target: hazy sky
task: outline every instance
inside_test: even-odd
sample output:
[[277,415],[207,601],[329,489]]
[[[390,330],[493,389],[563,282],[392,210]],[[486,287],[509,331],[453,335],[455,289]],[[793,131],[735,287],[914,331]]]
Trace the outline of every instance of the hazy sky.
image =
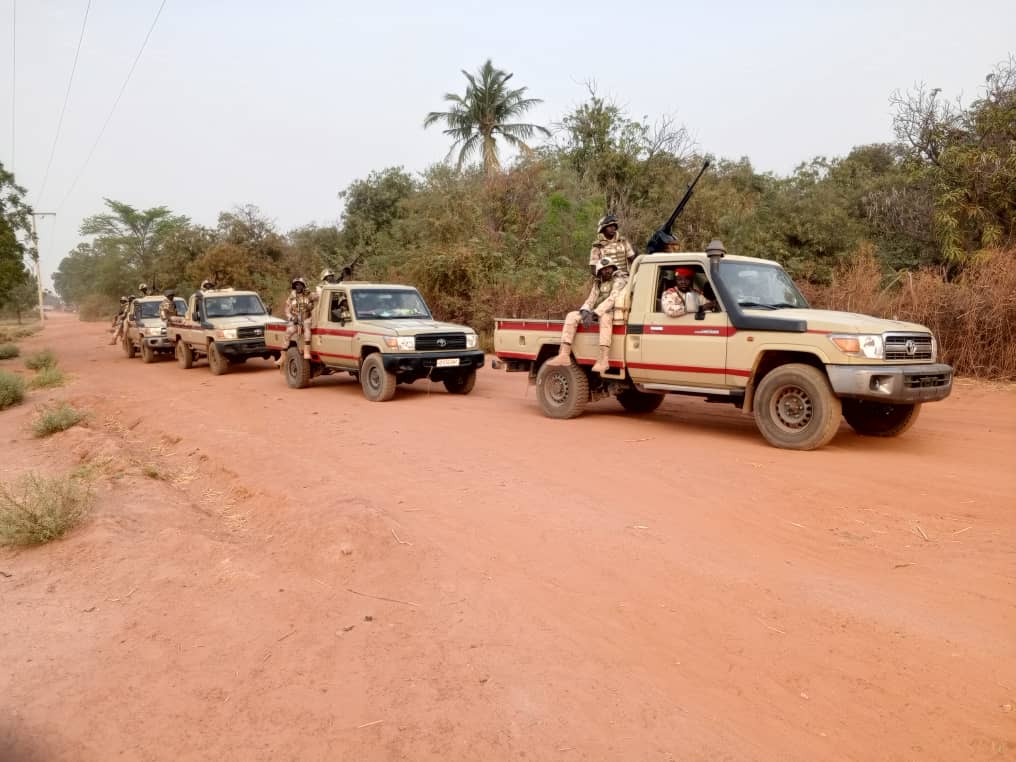
[[[488,57],[545,102],[530,117],[548,126],[584,99],[588,80],[636,117],[670,115],[689,128],[700,150],[726,157],[749,156],[757,168],[784,173],[813,155],[842,155],[853,146],[891,138],[889,93],[921,81],[968,101],[978,95],[986,73],[1016,48],[1016,2],[672,2],[354,3],[319,0],[168,0],[138,66],[87,169],[70,192],[162,0],[92,0],[69,103],[46,188],[41,188],[88,0],[16,0],[16,25],[11,33],[15,0],[0,0],[0,155],[39,211],[59,211],[58,217],[39,224],[45,283],[61,258],[80,240],[77,231],[82,217],[101,211],[104,195],[143,208],[162,204],[203,224],[213,224],[218,212],[246,202],[258,205],[285,230],[310,222],[335,223],[341,210],[337,192],[371,170],[399,164],[414,172],[444,158],[449,144],[438,128],[423,131],[422,119],[429,110],[443,110],[442,93],[465,89],[460,69],[475,70]],[[12,84],[16,122],[12,157]]]

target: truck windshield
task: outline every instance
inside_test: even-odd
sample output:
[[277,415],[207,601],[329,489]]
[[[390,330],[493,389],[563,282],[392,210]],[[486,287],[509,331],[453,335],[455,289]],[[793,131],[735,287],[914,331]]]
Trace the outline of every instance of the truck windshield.
[[140,319],[158,318],[160,315],[160,302],[153,302],[143,302],[139,303],[140,309]]
[[210,297],[204,298],[206,318],[217,318],[250,315],[265,315],[266,311],[259,297],[253,294],[239,294],[241,295]]
[[401,289],[396,290],[364,289],[353,289],[352,294],[353,306],[358,319],[385,319],[430,318],[431,314],[421,296],[415,290]]
[[769,309],[792,308],[809,308],[808,303],[787,274],[782,268],[770,265],[728,261],[721,264],[723,283],[729,290],[739,306],[746,308]]

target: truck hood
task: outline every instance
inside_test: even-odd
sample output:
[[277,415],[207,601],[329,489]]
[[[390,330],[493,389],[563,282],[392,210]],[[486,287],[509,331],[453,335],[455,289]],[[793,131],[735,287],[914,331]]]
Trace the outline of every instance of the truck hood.
[[163,321],[159,318],[145,318],[138,321],[140,327],[149,328],[159,328],[163,327]]
[[905,332],[932,333],[928,328],[919,324],[903,321],[883,319],[856,313],[814,309],[781,309],[777,310],[743,309],[753,314],[807,321],[808,331],[824,331],[836,333],[861,333],[880,334],[884,332]]
[[441,332],[474,333],[472,329],[466,326],[429,319],[419,319],[408,318],[404,319],[394,319],[361,321],[360,325],[377,329],[383,332],[389,332],[402,336],[412,336],[421,334]]
[[207,321],[214,325],[216,329],[236,328],[248,326],[262,326],[276,323],[285,324],[285,321],[268,315],[243,315],[243,316],[212,318]]

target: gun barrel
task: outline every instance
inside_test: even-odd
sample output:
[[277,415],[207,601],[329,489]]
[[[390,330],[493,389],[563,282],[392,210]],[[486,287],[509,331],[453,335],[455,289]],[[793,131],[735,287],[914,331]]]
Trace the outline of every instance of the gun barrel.
[[682,212],[692,195],[695,187],[712,162],[706,158],[702,167],[697,175],[692,182],[688,185],[685,193],[664,226],[661,228],[666,234],[671,234],[673,225]]

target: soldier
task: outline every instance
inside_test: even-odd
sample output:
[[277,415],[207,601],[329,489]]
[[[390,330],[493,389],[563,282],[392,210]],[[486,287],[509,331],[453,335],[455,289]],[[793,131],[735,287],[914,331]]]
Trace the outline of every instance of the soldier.
[[602,217],[598,222],[597,237],[591,248],[590,255],[590,267],[594,276],[598,271],[597,266],[602,258],[609,257],[615,262],[618,269],[627,273],[631,261],[635,256],[635,251],[626,238],[618,233],[618,218],[613,214]]
[[693,288],[694,271],[690,268],[678,267],[674,271],[677,284],[663,293],[661,300],[661,306],[664,313],[669,317],[675,318],[687,314],[693,314],[704,308],[711,311],[715,306],[715,301],[707,300],[699,290]]
[[597,280],[586,300],[578,311],[572,311],[566,316],[559,353],[555,358],[549,360],[547,364],[565,366],[570,364],[571,346],[580,321],[586,328],[592,325],[594,315],[599,318],[599,355],[591,370],[595,372],[604,372],[609,368],[609,351],[613,330],[614,305],[618,297],[628,282],[628,273],[620,269],[612,258],[604,257],[597,263],[596,272]]
[[143,297],[147,297],[149,294],[149,289],[146,283],[139,283],[138,290]]
[[171,289],[165,291],[163,300],[160,304],[159,310],[160,316],[164,323],[168,324],[169,318],[178,316],[178,313],[175,301],[175,291]]
[[117,344],[123,337],[126,330],[126,323],[135,299],[135,295],[131,295],[126,297],[121,296],[120,301],[121,308],[116,319],[116,327],[113,338],[110,343],[112,345]]
[[319,298],[324,286],[337,283],[338,279],[335,273],[330,269],[327,268],[321,272],[319,279],[319,284],[316,288],[316,292]]
[[216,286],[210,279],[206,279],[202,281],[199,290],[203,292],[210,290],[214,290]]
[[[290,324],[286,333],[286,344],[297,335],[302,334],[304,340],[303,357],[307,360],[311,359],[310,346],[312,331],[312,321],[313,307],[318,298],[317,293],[308,292],[306,282],[301,276],[292,280],[291,285],[293,289],[285,305],[285,316]],[[277,367],[283,365],[281,356],[276,362]]]

